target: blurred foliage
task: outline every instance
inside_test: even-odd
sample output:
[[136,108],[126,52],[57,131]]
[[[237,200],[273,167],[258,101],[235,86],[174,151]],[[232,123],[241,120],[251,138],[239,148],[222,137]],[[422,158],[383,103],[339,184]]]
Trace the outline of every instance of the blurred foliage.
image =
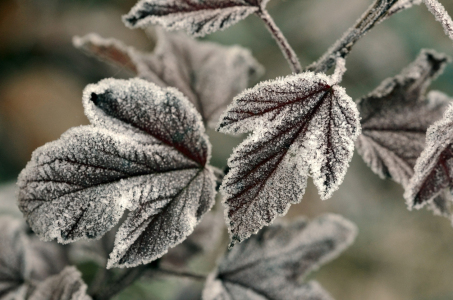
[[[107,77],[128,77],[126,71],[102,63],[77,51],[71,44],[72,36],[95,32],[105,37],[114,37],[143,50],[152,50],[153,44],[141,30],[129,30],[121,23],[121,16],[136,3],[132,0],[2,0],[0,7],[0,182],[14,180],[29,159],[32,151],[46,142],[56,139],[69,128],[87,123],[80,100],[85,85]],[[389,180],[380,180],[356,154],[343,184],[329,201],[321,201],[311,183],[308,188],[301,204],[292,206],[287,217],[292,218],[302,215],[313,217],[324,212],[335,212],[343,215],[359,225],[360,233],[356,243],[342,256],[314,275],[337,300],[359,300],[453,299],[453,255],[453,229],[446,219],[436,217],[426,210],[410,212],[406,209],[400,186]],[[399,14],[379,25],[356,45],[347,60],[348,71],[345,75],[343,84],[351,97],[357,98],[370,91],[384,79],[397,73],[417,56],[421,48],[432,48],[453,56],[452,42],[445,36],[441,27],[424,7],[420,6]],[[361,14],[371,4],[371,0],[274,0],[269,3],[269,11],[299,55],[303,66],[317,59]],[[258,18],[253,16],[225,31],[216,33],[205,38],[226,45],[238,44],[250,48],[255,56],[267,69],[264,80],[286,75],[290,71],[277,46]],[[117,299],[199,299],[202,282],[194,282],[187,279],[150,277],[140,280],[123,292]],[[233,147],[244,137],[231,137],[208,130],[213,146],[213,165],[224,167]],[[450,64],[443,74],[431,87],[453,96],[453,68]],[[189,269],[197,273],[207,273],[222,250],[191,263]],[[92,264],[78,265],[88,282],[93,280],[97,268]],[[453,14],[453,1],[443,0],[446,9]]]

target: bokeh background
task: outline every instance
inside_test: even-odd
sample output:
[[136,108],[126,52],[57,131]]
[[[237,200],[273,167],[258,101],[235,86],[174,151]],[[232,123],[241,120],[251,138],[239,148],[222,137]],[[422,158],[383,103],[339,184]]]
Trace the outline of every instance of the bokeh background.
[[[136,2],[131,0],[1,0],[0,8],[0,214],[16,213],[10,205],[14,198],[14,181],[35,148],[57,138],[70,127],[88,123],[83,113],[81,97],[84,86],[107,77],[124,78],[130,76],[122,69],[104,64],[76,50],[71,43],[72,36],[95,32],[105,37],[114,37],[143,50],[152,50],[154,45],[141,30],[129,30],[121,23],[121,18]],[[367,167],[356,153],[343,184],[330,200],[321,201],[311,181],[301,203],[292,206],[286,218],[296,218],[302,214],[311,218],[326,212],[340,213],[357,224],[360,232],[355,244],[340,257],[310,276],[317,279],[337,300],[440,300],[453,299],[453,230],[450,221],[425,210],[408,212],[402,196],[403,188],[390,180],[382,180]],[[445,36],[441,27],[422,5],[394,16],[369,32],[354,48],[347,60],[348,69],[343,82],[349,95],[355,99],[372,90],[385,78],[396,74],[416,57],[422,48],[432,48],[453,56],[453,42]],[[268,5],[269,11],[299,55],[303,66],[317,59],[362,13],[371,4],[372,0],[273,0]],[[288,75],[290,71],[278,48],[258,18],[252,16],[227,30],[210,35],[206,39],[228,45],[237,44],[251,49],[254,55],[266,69],[263,80]],[[199,299],[202,282],[167,277],[143,279],[119,295],[117,299]],[[244,137],[232,137],[209,131],[213,147],[213,164],[223,169],[233,148]],[[431,87],[453,96],[453,68],[451,64]],[[206,273],[214,266],[216,254],[226,250],[222,247],[217,251],[190,263],[189,268],[198,273]],[[85,264],[78,266],[90,282],[93,265]],[[453,15],[453,1],[443,0],[444,5]]]

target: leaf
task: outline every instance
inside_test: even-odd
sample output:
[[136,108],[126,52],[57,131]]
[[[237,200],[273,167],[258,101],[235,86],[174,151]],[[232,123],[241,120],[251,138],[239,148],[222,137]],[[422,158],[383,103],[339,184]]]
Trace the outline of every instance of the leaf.
[[332,299],[328,293],[315,281],[301,284],[299,280],[326,263],[334,259],[352,243],[357,233],[355,225],[338,215],[326,214],[309,223],[304,220],[299,220],[286,225],[273,225],[264,229],[257,235],[238,245],[226,254],[214,272],[208,277],[203,294],[203,300],[225,300],[236,299],[277,300],[281,299],[314,300]]
[[438,196],[442,194],[447,189],[451,189],[453,182],[451,175],[452,174],[453,154],[452,144],[453,140],[453,105],[450,104],[442,119],[436,122],[428,128],[426,140],[426,145],[420,156],[417,160],[414,169],[414,174],[405,192],[405,196],[409,209],[415,208],[419,209],[434,200]]
[[74,267],[67,267],[59,274],[48,278],[44,281],[39,283],[33,293],[28,299],[31,300],[48,300],[52,299],[59,300],[90,300],[91,298],[86,294],[87,286],[83,281],[81,277],[81,273]]
[[413,174],[413,169],[416,160],[424,148],[426,131],[429,126],[441,117],[451,99],[438,92],[432,92],[425,96],[425,92],[431,81],[441,74],[449,59],[446,55],[439,54],[432,50],[423,50],[416,60],[395,77],[384,80],[373,92],[359,100],[358,106],[361,116],[362,134],[356,142],[358,152],[373,171],[382,178],[390,177],[399,183],[406,187]]
[[42,280],[61,271],[67,262],[64,256],[62,249],[51,243],[43,243],[25,234],[25,227],[21,220],[7,216],[2,216],[0,219],[0,299],[25,299],[27,295],[35,287],[30,283]]
[[449,38],[453,40],[453,21],[451,17],[448,13],[445,8],[439,1],[435,0],[423,0],[423,1],[430,12],[435,16],[436,20],[442,24],[445,33]]
[[140,0],[131,10],[127,15],[123,16],[123,20],[126,25],[131,28],[144,27],[151,25],[159,25],[163,27],[167,30],[175,30],[184,29],[190,34],[194,36],[203,36],[219,30],[223,30],[245,18],[249,15],[259,11],[264,8],[269,0],[164,0]]
[[221,190],[224,194],[230,233],[234,242],[243,240],[259,230],[262,226],[270,224],[277,215],[284,215],[292,203],[298,203],[303,195],[306,184],[307,176],[311,174],[323,200],[329,198],[342,182],[353,153],[354,141],[360,133],[359,115],[356,106],[350,97],[329,76],[307,72],[271,81],[261,83],[237,96],[222,118],[218,130],[222,132],[235,133],[253,131],[252,135],[236,148],[228,161],[230,170],[223,180]]
[[214,176],[211,169],[207,164],[210,157],[210,146],[198,113],[182,94],[173,88],[164,89],[140,79],[123,80],[107,79],[85,88],[83,99],[86,114],[92,125],[70,129],[57,140],[35,150],[30,161],[19,177],[19,206],[31,227],[40,237],[47,240],[55,239],[64,244],[80,239],[98,239],[118,223],[125,209],[131,211],[117,233],[114,248],[107,266],[132,266],[147,263],[163,255],[169,248],[178,244],[190,234],[204,213],[210,209],[214,201]]
[[74,41],[75,46],[104,60],[113,62],[134,72],[140,77],[163,87],[170,86],[178,88],[193,104],[201,114],[203,121],[213,127],[217,123],[221,113],[236,95],[247,87],[250,82],[255,80],[263,73],[262,68],[247,49],[237,46],[227,47],[209,42],[200,42],[192,39],[180,33],[176,34],[170,34],[158,29],[156,48],[152,54],[142,53],[114,39],[105,39],[93,33],[81,38],[75,36]]

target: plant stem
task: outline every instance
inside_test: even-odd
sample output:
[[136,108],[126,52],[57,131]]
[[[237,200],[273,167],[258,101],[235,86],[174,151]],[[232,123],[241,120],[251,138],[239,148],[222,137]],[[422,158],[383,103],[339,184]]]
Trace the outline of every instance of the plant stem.
[[171,276],[189,278],[195,280],[206,280],[206,277],[208,276],[202,275],[186,272],[182,272],[166,269],[160,268],[158,269],[150,270],[151,273],[160,273]]
[[296,73],[300,73],[302,70],[300,63],[294,51],[288,42],[283,34],[277,26],[272,18],[266,10],[263,8],[256,13],[264,22],[268,30],[276,41],[289,64],[292,72]]
[[356,21],[355,25],[348,30],[320,59],[306,68],[305,71],[325,72],[334,66],[337,58],[345,58],[349,53],[354,44],[372,28],[377,24],[389,16],[388,12],[398,0],[376,0],[363,15]]
[[102,289],[91,296],[93,300],[107,300],[111,298],[132,284],[136,280],[142,276],[144,272],[150,268],[149,265],[142,265],[137,267],[126,270],[118,279],[113,282],[106,283]]

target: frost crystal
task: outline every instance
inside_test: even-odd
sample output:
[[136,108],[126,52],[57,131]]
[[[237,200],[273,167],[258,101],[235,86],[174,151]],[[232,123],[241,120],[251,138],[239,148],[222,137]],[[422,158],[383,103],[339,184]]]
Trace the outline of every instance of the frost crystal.
[[356,143],[358,152],[373,171],[382,178],[390,177],[399,183],[406,187],[413,174],[413,169],[416,160],[424,148],[426,129],[433,123],[441,117],[451,99],[438,92],[430,92],[426,98],[425,93],[431,81],[441,73],[449,59],[444,55],[431,50],[423,50],[416,60],[398,75],[383,81],[375,90],[365,97],[359,100],[358,107],[361,115],[362,133]]
[[418,159],[414,168],[414,174],[407,189],[405,195],[409,209],[414,208],[418,209],[435,200],[437,196],[442,194],[447,189],[451,189],[453,183],[453,179],[451,175],[453,171],[453,106],[451,103],[442,119],[438,121],[428,128],[425,148]]
[[130,28],[145,27],[152,25],[160,25],[169,30],[175,30],[184,29],[190,34],[196,36],[203,36],[219,30],[222,30],[234,24],[265,7],[268,0],[187,0],[183,1],[179,0],[140,0],[123,19],[124,23]]
[[338,215],[326,214],[309,223],[304,220],[295,221],[287,225],[273,225],[264,229],[257,235],[238,245],[226,254],[216,270],[208,278],[203,294],[203,300],[229,300],[236,299],[269,300],[279,299],[292,300],[332,300],[331,296],[315,281],[301,284],[299,280],[306,277],[309,273],[335,258],[353,242],[357,233],[355,225]]
[[445,32],[448,37],[453,40],[453,20],[445,9],[443,5],[436,0],[423,0],[428,9],[442,25]]
[[93,125],[83,126],[69,130],[58,140],[47,144],[34,152],[31,160],[19,176],[19,206],[31,227],[39,236],[47,240],[56,238],[62,244],[85,238],[98,239],[118,222],[126,208],[131,211],[116,236],[115,247],[110,256],[109,266],[133,266],[151,261],[163,255],[169,248],[178,244],[190,234],[204,213],[210,209],[214,202],[214,176],[211,169],[207,164],[210,157],[210,146],[199,114],[181,93],[172,88],[164,89],[140,79],[122,80],[106,79],[85,89],[83,99],[86,115]]
[[236,95],[247,87],[250,82],[256,80],[262,73],[262,68],[247,49],[237,46],[227,47],[208,42],[199,42],[180,33],[170,34],[158,29],[157,46],[152,54],[142,53],[114,39],[104,39],[93,33],[81,38],[75,36],[74,41],[75,46],[104,60],[112,62],[135,73],[140,77],[163,87],[170,86],[176,87],[188,98],[201,114],[203,121],[214,127],[220,115],[232,99]]
[[74,267],[67,267],[59,274],[48,278],[44,281],[39,283],[33,293],[27,300],[46,300],[50,299],[67,300],[90,300],[91,298],[86,294],[87,286],[83,281],[81,277],[81,273]]
[[303,195],[306,184],[307,176],[311,174],[323,200],[329,198],[342,182],[353,153],[354,141],[360,133],[359,115],[355,104],[342,88],[331,78],[323,74],[307,72],[261,83],[237,96],[222,118],[218,131],[230,133],[253,132],[246,140],[235,149],[228,162],[231,171],[224,178],[221,189],[226,197],[226,213],[233,242],[241,241],[257,231],[262,227],[269,224],[279,215],[285,214],[291,203],[298,203]]

